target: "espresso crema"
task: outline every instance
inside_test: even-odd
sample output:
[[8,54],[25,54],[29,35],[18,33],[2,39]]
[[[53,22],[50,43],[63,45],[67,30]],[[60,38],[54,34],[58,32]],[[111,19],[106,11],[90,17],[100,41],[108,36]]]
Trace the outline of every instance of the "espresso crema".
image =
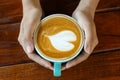
[[37,42],[37,46],[41,53],[45,56],[49,58],[58,59],[62,60],[63,59],[67,59],[75,55],[78,51],[82,43],[82,34],[81,29],[80,29],[78,24],[72,20],[67,17],[59,16],[55,16],[47,18],[43,20],[42,20],[40,25],[39,26],[39,30],[38,30],[36,42]]

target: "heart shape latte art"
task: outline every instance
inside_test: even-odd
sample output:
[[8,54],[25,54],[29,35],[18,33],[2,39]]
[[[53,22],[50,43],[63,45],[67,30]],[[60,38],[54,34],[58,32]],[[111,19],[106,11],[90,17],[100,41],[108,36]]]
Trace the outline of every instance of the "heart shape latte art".
[[51,43],[54,48],[60,51],[69,51],[73,49],[75,47],[73,43],[71,43],[77,40],[77,38],[74,32],[73,32],[69,30],[65,30],[63,31],[62,31],[54,35],[50,36],[48,36],[49,39]]

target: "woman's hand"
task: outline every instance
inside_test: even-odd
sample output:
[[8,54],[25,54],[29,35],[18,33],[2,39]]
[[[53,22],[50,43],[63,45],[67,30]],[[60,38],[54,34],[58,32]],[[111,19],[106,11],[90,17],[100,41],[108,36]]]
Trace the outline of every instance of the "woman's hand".
[[35,29],[35,28],[40,22],[40,20],[42,13],[39,9],[33,8],[28,10],[23,14],[23,16],[22,21],[20,26],[20,30],[18,40],[20,44],[23,48],[28,57],[32,60],[47,68],[52,70],[53,69],[50,62],[47,61],[42,59],[43,58],[39,58],[41,57],[37,55],[38,54],[33,53],[34,49],[34,45],[32,37],[33,37],[33,33]]
[[82,52],[80,56],[79,56],[75,59],[67,63],[66,64],[62,69],[63,70],[67,69],[76,65],[82,62],[88,58],[98,43],[98,38],[97,37],[96,30],[94,22],[93,15],[90,15],[92,14],[88,11],[83,12],[85,11],[75,11],[72,16],[75,20],[76,19],[81,28],[84,30],[85,34],[85,41],[83,54]]

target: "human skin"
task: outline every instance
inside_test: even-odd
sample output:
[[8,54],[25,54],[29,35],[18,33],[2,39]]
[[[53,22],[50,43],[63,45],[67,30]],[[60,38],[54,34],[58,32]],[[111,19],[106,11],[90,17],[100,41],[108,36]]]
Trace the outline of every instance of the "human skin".
[[[79,4],[75,10],[74,11],[72,15],[73,18],[76,19],[76,20],[83,30],[84,30],[85,34],[85,39],[84,50],[82,54],[75,59],[71,61],[66,63],[62,68],[62,70],[68,69],[82,62],[88,58],[93,51],[97,44],[98,44],[98,40],[96,32],[96,29],[94,21],[94,17],[96,8],[98,4],[99,0],[81,0],[79,3]],[[34,44],[32,39],[34,30],[35,30],[35,25],[36,27],[39,23],[42,15],[42,10],[41,5],[39,1],[40,0],[22,0],[23,8],[23,17],[21,22],[19,36],[18,35],[18,40],[20,44],[23,48],[25,52],[30,59],[47,68],[53,70],[53,67],[51,63],[41,58],[33,52],[34,50]]]

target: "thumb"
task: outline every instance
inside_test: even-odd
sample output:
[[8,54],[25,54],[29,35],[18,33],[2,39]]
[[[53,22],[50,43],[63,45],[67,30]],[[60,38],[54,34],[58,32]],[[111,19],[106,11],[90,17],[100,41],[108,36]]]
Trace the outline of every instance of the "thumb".
[[98,40],[96,32],[95,25],[91,25],[91,26],[86,27],[85,32],[85,42],[84,49],[86,53],[91,54],[98,43]]
[[92,46],[93,42],[95,36],[94,35],[96,34],[95,27],[94,23],[91,16],[89,16],[84,13],[80,12],[76,12],[73,16],[77,21],[81,28],[84,30],[85,34],[85,41],[84,48],[85,52],[90,54],[93,50],[93,44]]
[[26,37],[24,36],[22,40],[22,43],[21,44],[24,50],[27,54],[32,53],[34,49],[34,45],[33,42],[32,37]]
[[[23,40],[23,47],[26,53],[32,53],[34,49],[33,35],[33,33],[35,29],[36,24],[31,24],[33,25],[29,25],[25,27],[24,27]],[[29,27],[28,28],[28,26],[29,26]]]
[[34,48],[34,46],[32,38],[32,34],[28,34],[30,33],[25,30],[25,29],[21,29],[19,35],[18,40],[20,44],[26,53],[30,53],[33,52]]
[[91,40],[89,39],[87,39],[85,40],[84,51],[89,54],[92,53],[93,49],[92,48]]
[[33,52],[34,48],[33,46],[33,42],[29,40],[25,41],[25,44],[24,45],[26,53],[28,53],[28,54]]
[[24,32],[22,36],[23,36],[22,43],[22,47],[23,45],[24,50],[27,54],[32,53],[34,49],[33,38],[32,40],[33,34],[33,32],[30,27],[28,29],[27,26],[24,30]]

